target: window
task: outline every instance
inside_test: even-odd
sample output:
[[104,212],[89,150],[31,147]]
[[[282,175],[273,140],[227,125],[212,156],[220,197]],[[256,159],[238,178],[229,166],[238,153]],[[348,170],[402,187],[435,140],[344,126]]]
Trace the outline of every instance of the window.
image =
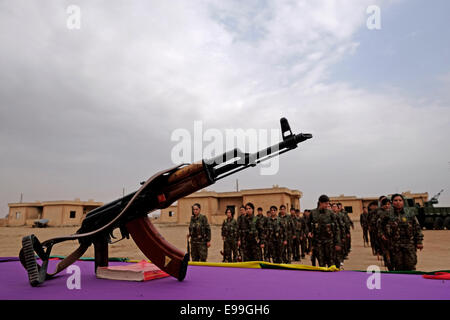
[[73,219],[76,217],[76,211],[70,211],[70,218]]
[[169,217],[173,217],[175,214],[175,212],[171,211],[169,211]]
[[347,213],[353,213],[353,209],[352,206],[345,206],[344,209]]
[[22,212],[16,212],[16,219],[20,219],[21,213]]

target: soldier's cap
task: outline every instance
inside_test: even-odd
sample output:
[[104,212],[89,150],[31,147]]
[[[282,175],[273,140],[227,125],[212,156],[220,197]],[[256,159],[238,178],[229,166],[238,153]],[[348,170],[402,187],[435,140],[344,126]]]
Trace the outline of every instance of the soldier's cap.
[[321,203],[328,202],[330,201],[329,197],[326,195],[321,195],[319,198],[319,202]]

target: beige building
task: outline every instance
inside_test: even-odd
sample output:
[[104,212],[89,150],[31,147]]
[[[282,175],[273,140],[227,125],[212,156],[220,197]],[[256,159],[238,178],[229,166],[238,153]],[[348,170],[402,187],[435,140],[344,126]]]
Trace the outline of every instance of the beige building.
[[95,202],[94,200],[82,201],[79,198],[72,201],[53,201],[41,202],[37,201],[33,203],[9,203],[9,213],[6,219],[6,226],[16,226],[33,225],[34,221],[40,219],[49,219],[48,226],[67,226],[80,225],[86,214],[92,210],[103,205],[103,202]]
[[226,208],[230,208],[237,213],[241,205],[251,202],[255,205],[255,212],[258,207],[262,207],[265,213],[272,204],[278,207],[282,204],[286,205],[287,209],[294,207],[300,210],[300,199],[302,196],[302,192],[282,187],[275,186],[272,188],[243,190],[235,192],[219,192],[203,190],[190,195],[177,201],[177,203],[165,209],[161,210],[161,214],[158,220],[160,222],[180,224],[189,224],[192,213],[191,207],[195,203],[201,204],[201,213],[205,215],[211,224],[221,224],[224,220]]
[[[363,197],[359,198],[355,196],[349,196],[342,195],[338,196],[330,196],[330,202],[335,203],[340,202],[345,209],[350,215],[354,217],[358,219],[363,210],[363,206],[368,207],[369,203],[373,201],[378,201],[378,197]],[[407,191],[401,193],[405,198],[409,199],[413,199],[416,204],[423,206],[424,202],[428,201],[428,192],[422,193],[411,193],[411,191]]]

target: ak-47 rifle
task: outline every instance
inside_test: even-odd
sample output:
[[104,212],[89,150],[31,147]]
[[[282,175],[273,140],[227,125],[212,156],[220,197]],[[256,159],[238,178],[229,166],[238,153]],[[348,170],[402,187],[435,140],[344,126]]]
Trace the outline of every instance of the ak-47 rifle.
[[[204,188],[227,176],[296,148],[298,144],[313,137],[311,134],[293,134],[286,118],[280,119],[283,141],[265,149],[251,154],[242,152],[236,148],[212,159],[202,161],[188,165],[180,165],[157,173],[147,180],[137,191],[90,211],[84,219],[80,228],[74,235],[50,239],[41,243],[34,235],[26,236],[22,239],[22,248],[19,253],[20,261],[28,273],[30,284],[35,287],[60,272],[80,258],[92,243],[94,245],[95,259],[95,268],[108,265],[108,244],[112,243],[113,230],[120,229],[122,239],[132,237],[138,247],[157,267],[181,281],[186,276],[189,256],[175,247],[165,240],[149,220],[147,215],[154,210],[166,208],[179,199]],[[68,240],[79,240],[80,247],[60,262],[53,273],[47,273],[48,262],[53,245]],[[35,252],[42,261],[41,266],[37,263]]]

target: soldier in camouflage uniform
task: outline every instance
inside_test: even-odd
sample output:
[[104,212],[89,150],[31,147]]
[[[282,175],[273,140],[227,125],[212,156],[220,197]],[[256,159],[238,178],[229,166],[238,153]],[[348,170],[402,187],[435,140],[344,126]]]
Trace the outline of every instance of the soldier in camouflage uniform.
[[[311,230],[310,227],[310,223],[311,215],[310,217],[311,212],[309,209],[305,209],[304,212],[303,216],[305,221],[305,223],[308,229]],[[311,252],[312,242],[312,238],[311,238],[307,236],[306,239],[307,244],[306,247],[306,253],[310,254]],[[308,230],[307,235],[309,234],[309,231]]]
[[[300,255],[300,247],[302,246],[302,242],[305,236],[305,227],[306,227],[304,219],[300,216],[300,210],[293,208],[291,208],[291,217],[293,230],[292,243],[292,259],[295,261],[299,261],[301,260]],[[304,252],[304,249],[302,249],[302,252]]]
[[335,251],[341,251],[341,238],[337,220],[335,215],[331,210],[327,209],[329,206],[329,197],[325,195],[319,196],[318,208],[311,211],[311,236],[313,240],[313,253],[317,258],[320,267],[330,266],[335,265]]
[[363,210],[363,211],[360,216],[360,221],[361,227],[363,231],[363,242],[365,248],[367,243],[368,246],[369,245],[368,230],[369,225],[368,222],[368,211],[366,207],[364,205]]
[[268,241],[268,227],[269,219],[271,219],[271,212],[269,209],[266,213],[264,229],[264,242],[265,246],[264,249],[264,261],[270,262],[271,257],[270,252],[270,247]]
[[259,249],[259,260],[263,260],[268,261],[270,260],[266,260],[269,256],[266,244],[266,232],[268,217],[263,215],[263,210],[260,206],[257,210],[258,213],[256,217],[256,223],[258,232],[258,236],[259,242],[258,241]]
[[301,226],[300,229],[300,236],[299,241],[300,245],[301,259],[305,258],[305,256],[307,252],[307,239],[308,229],[307,224],[305,218],[298,208],[295,211],[296,216],[300,217],[299,218],[299,222]]
[[373,255],[377,255],[380,251],[379,246],[379,241],[377,228],[378,214],[377,212],[378,208],[378,203],[375,201],[371,201],[373,202],[369,203],[368,210],[368,222],[369,230],[370,242],[372,250]]
[[[338,205],[334,203],[331,207],[332,207],[332,210],[335,215],[337,222],[337,227],[340,234],[341,239],[345,239],[346,237],[347,231],[347,227],[343,216],[339,210]],[[343,248],[339,251],[335,251],[335,259],[336,267],[340,268],[343,267],[344,261],[344,249],[345,247],[344,242],[346,240],[342,240]]]
[[267,225],[267,240],[266,242],[269,247],[270,257],[273,263],[282,263],[282,254],[283,242],[285,242],[287,237],[283,230],[282,231],[281,221],[277,214],[278,210],[276,206],[271,206],[270,208],[271,216],[268,220]]
[[389,247],[389,243],[383,239],[383,229],[384,231],[389,220],[389,217],[392,213],[392,209],[390,200],[385,197],[381,200],[380,205],[381,207],[377,210],[377,214],[378,218],[377,223],[378,238],[378,242],[380,246],[380,251],[382,255],[385,266],[391,271],[393,270],[391,260],[390,252]]
[[292,260],[295,261],[300,261],[300,240],[302,229],[299,213],[297,215],[295,208],[291,208],[290,211],[290,216],[292,228]]
[[349,252],[350,254],[351,248],[351,230],[350,228],[354,229],[354,225],[348,214],[343,207],[341,203],[337,203],[337,204],[339,210],[339,214],[340,214],[345,225],[345,243],[343,240],[343,247],[344,245],[343,251],[344,259],[347,259]]
[[292,241],[293,234],[292,229],[292,223],[290,218],[291,217],[287,215],[286,210],[286,206],[281,204],[280,209],[280,215],[279,215],[281,223],[282,228],[282,232],[286,233],[286,239],[283,243],[282,254],[282,261],[287,264],[291,263]]
[[409,212],[405,212],[404,207],[404,199],[402,195],[398,194],[394,194],[391,199],[393,208],[390,212],[385,228],[381,233],[382,239],[390,244],[389,248],[391,259],[392,269],[396,271],[408,271],[416,269],[417,259],[416,249],[423,250],[423,236],[420,225],[415,215]]
[[246,215],[244,222],[244,228],[243,226],[241,237],[242,235],[241,242],[245,242],[244,253],[244,261],[256,261],[260,260],[259,253],[259,249],[260,247],[258,243],[259,241],[258,236],[258,232],[256,223],[257,219],[254,214],[254,205],[250,202],[245,205]]
[[207,258],[208,251],[208,247],[210,247],[211,235],[211,230],[206,216],[202,215],[200,212],[201,209],[200,204],[197,203],[192,206],[192,216],[190,221],[188,238],[190,238],[191,252],[192,261],[201,261],[206,262]]
[[237,262],[237,246],[238,232],[237,221],[233,218],[233,214],[231,209],[227,209],[226,214],[227,218],[223,222],[221,230],[222,238],[224,242],[223,254],[224,258],[223,262]]
[[241,205],[238,218],[237,217],[238,231],[238,249],[241,256],[242,257],[240,257],[243,262],[244,259],[245,245],[245,241],[243,235],[243,234],[245,227],[245,221],[246,215],[245,206]]

